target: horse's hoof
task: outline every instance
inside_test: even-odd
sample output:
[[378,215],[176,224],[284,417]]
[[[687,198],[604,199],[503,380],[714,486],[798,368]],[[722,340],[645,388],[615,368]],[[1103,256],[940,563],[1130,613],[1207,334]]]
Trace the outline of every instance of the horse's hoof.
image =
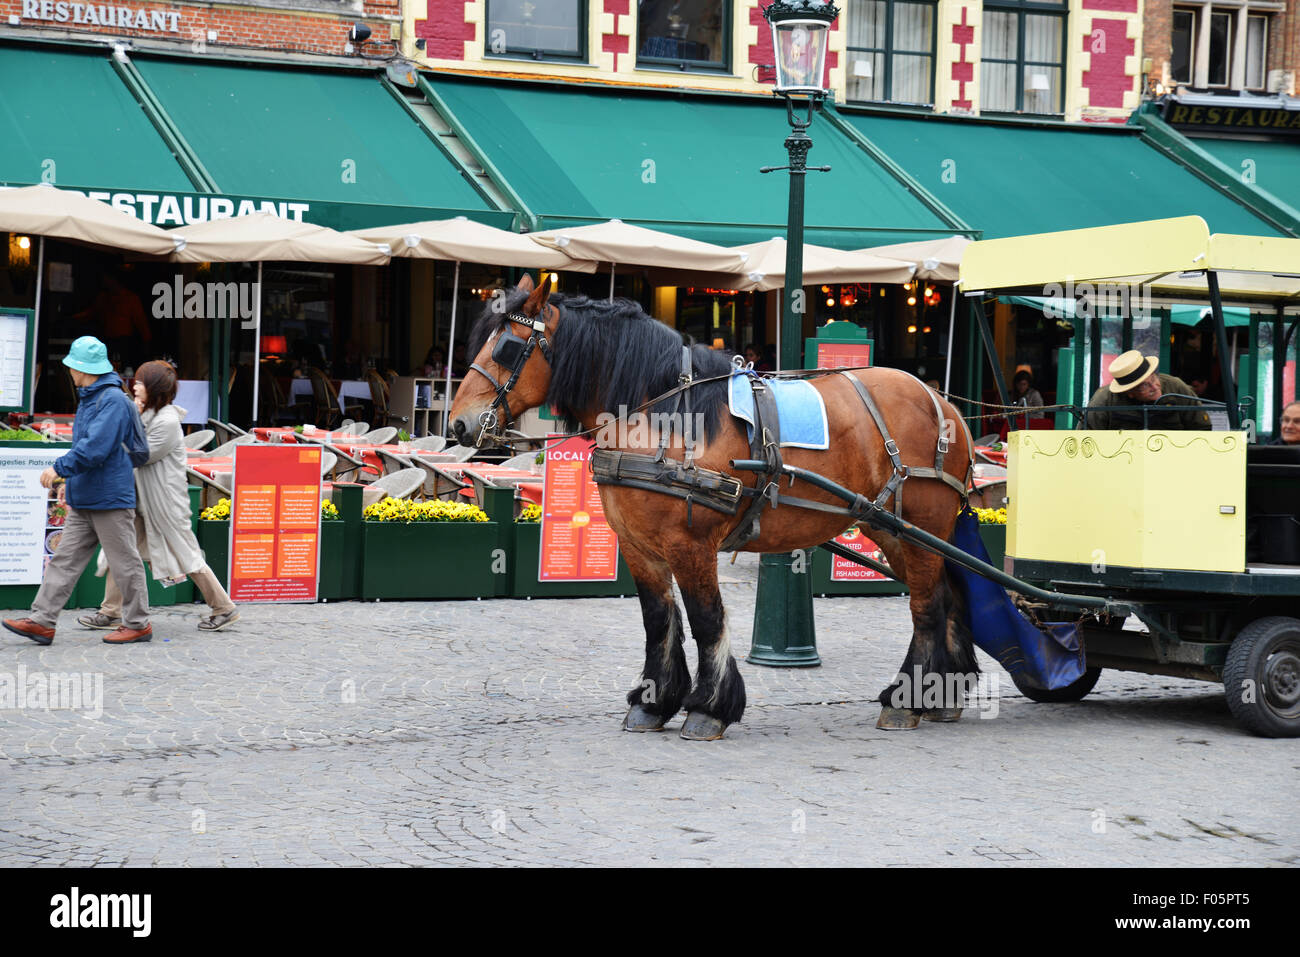
[[727,725],[718,719],[701,712],[693,712],[688,714],[683,724],[680,735],[683,739],[705,741],[722,739]]
[[919,726],[921,718],[921,712],[915,710],[894,708],[889,706],[883,706],[876,727],[882,730],[913,730]]
[[633,705],[629,710],[624,720],[623,729],[629,732],[649,732],[662,731],[665,723],[665,718],[650,712],[640,705]]
[[923,720],[939,723],[952,723],[960,720],[963,710],[962,708],[935,708],[924,711]]

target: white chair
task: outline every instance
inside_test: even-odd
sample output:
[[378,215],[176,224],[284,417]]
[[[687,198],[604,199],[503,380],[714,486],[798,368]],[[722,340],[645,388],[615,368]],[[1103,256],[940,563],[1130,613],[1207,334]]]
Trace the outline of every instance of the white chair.
[[201,429],[184,437],[183,442],[184,446],[188,449],[200,450],[215,438],[215,431],[211,429]]
[[205,452],[202,457],[214,457],[233,456],[235,447],[239,445],[252,444],[256,443],[256,436],[250,433],[246,433],[238,436],[209,452]]
[[375,444],[386,444],[391,442],[397,434],[397,428],[390,426],[385,426],[365,433],[367,442]]
[[337,462],[338,458],[336,454],[328,450],[324,450],[321,459],[321,474],[322,478],[329,474],[334,468]]
[[408,468],[381,477],[363,489],[363,507],[382,501],[386,497],[403,499],[409,498],[423,487],[425,479],[425,471],[417,468]]
[[414,439],[408,443],[411,448],[425,451],[440,452],[447,446],[447,439],[443,436],[430,435],[418,439]]
[[506,467],[528,470],[540,469],[541,466],[537,464],[536,460],[538,456],[537,452],[530,451],[513,456],[505,461],[501,464]]
[[451,456],[451,461],[460,463],[467,462],[480,451],[476,448],[457,445],[452,445],[443,449],[441,453]]
[[383,466],[385,474],[392,474],[402,470],[415,467],[411,457],[406,456],[383,449],[375,449],[377,454]]

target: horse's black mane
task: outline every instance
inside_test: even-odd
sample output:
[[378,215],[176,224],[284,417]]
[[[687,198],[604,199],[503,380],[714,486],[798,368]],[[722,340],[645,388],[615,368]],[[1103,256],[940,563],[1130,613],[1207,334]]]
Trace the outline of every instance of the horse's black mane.
[[[632,412],[649,399],[677,387],[682,366],[683,335],[646,314],[636,302],[626,299],[600,300],[554,293],[548,301],[562,312],[554,337],[552,378],[547,401],[558,410],[568,431],[577,431],[577,413],[591,409],[616,414]],[[529,294],[512,290],[503,303],[489,304],[471,330],[467,355],[477,356],[492,333],[507,324],[506,313],[518,311]],[[694,386],[690,391],[690,411],[703,414],[706,439],[715,439],[726,402],[726,379]],[[691,342],[692,373],[696,379],[725,375],[731,366],[728,355]],[[672,412],[675,400],[667,398],[644,412]],[[515,335],[526,335],[525,327],[515,327]]]

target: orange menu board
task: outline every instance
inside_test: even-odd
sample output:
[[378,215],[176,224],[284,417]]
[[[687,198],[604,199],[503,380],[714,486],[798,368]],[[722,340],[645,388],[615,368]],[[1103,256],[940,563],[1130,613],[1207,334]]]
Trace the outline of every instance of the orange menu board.
[[617,579],[618,570],[618,538],[606,522],[597,486],[588,465],[595,445],[590,440],[554,434],[547,436],[538,581],[605,581]]
[[[850,368],[871,366],[871,343],[865,341],[858,343],[839,343],[831,342],[819,343],[817,352],[818,368]],[[889,581],[886,576],[836,555],[832,555],[831,581]],[[885,560],[876,543],[867,537],[856,527],[833,539],[837,543],[864,556],[881,562]]]
[[871,343],[867,341],[853,343],[831,342],[822,342],[817,344],[817,367],[822,369],[831,368],[849,368],[866,367],[871,365]]
[[293,602],[313,602],[317,600],[320,526],[320,483],[321,449],[292,444],[236,446],[234,466],[230,558],[228,573],[229,593],[234,601]]
[[[831,581],[890,581],[891,579],[867,567],[833,554],[832,558]],[[877,544],[855,527],[835,538],[834,541],[848,549],[865,557],[887,565],[887,561]]]

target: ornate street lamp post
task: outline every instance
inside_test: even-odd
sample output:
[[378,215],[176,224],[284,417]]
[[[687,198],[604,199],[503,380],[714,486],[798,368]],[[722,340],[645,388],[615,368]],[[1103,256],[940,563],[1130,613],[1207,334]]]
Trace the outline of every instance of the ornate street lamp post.
[[[803,317],[806,307],[802,281],[805,183],[807,154],[813,144],[806,131],[827,93],[823,82],[830,27],[840,10],[826,0],[776,0],[763,11],[771,27],[776,61],[776,94],[785,99],[791,132],[785,141],[789,166],[762,168],[763,173],[786,168],[790,174],[784,299],[780,325],[779,370],[802,369]],[[812,605],[811,556],[803,553],[761,555],[755,617],[749,662],[768,666],[805,667],[819,665]],[[797,115],[797,106],[802,100],[804,116]],[[830,167],[810,167],[816,171],[829,171]]]

